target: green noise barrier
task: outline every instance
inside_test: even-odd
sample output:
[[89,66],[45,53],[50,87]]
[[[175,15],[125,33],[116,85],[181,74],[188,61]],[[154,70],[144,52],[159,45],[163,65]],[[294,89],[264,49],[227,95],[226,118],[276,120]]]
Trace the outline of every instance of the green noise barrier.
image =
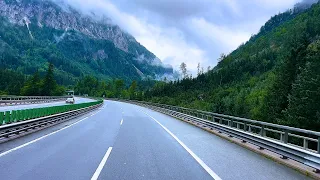
[[83,108],[85,108],[99,104],[103,103],[103,99],[98,101],[85,103],[77,104],[71,104],[59,106],[46,107],[42,108],[25,109],[21,110],[15,110],[3,112],[0,112],[0,126],[6,124],[28,120],[47,116],[66,112]]

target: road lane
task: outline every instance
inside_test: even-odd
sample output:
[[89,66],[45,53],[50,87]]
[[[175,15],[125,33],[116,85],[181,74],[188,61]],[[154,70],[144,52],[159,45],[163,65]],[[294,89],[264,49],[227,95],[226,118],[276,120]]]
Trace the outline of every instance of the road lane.
[[[109,102],[105,104],[103,109],[99,111],[93,116],[89,115],[87,119],[76,124],[28,145],[4,155],[0,157],[0,171],[1,179],[8,179],[12,180],[19,179],[90,179],[97,171],[100,179],[140,179],[144,177],[148,179],[212,179],[208,173],[197,163],[184,148],[158,124],[142,112],[136,108],[124,110],[121,104]],[[114,146],[108,161],[105,157],[107,150]],[[115,171],[120,169],[124,171]]]
[[101,172],[110,154],[112,150],[112,147],[109,147],[105,155],[99,165],[97,169],[93,175],[91,179],[92,180],[96,180],[98,179]]
[[93,177],[100,179],[212,179],[206,170],[172,136],[154,120],[150,116],[154,118],[171,132],[179,139],[216,174],[223,179],[293,179],[308,179],[308,178],[292,170],[227,141],[213,135],[193,126],[170,117],[139,106],[106,100],[103,107],[98,111],[94,111],[95,115],[87,114],[88,118],[72,126],[12,152],[0,157],[0,179],[7,180],[24,179],[89,179]]
[[124,112],[123,123],[110,155],[98,179],[128,179],[132,180],[147,179],[161,180],[180,179],[191,179],[193,180],[200,179],[198,180],[213,179],[188,152],[168,133],[158,124],[138,109],[132,108],[123,108]]
[[[34,108],[39,108],[46,107],[57,106],[66,105],[65,101],[57,101],[55,102],[46,103],[32,104],[15,105],[11,106],[0,106],[0,112],[15,110],[27,109]],[[75,97],[75,103],[77,104],[89,102],[95,101],[92,99],[77,97]]]
[[95,171],[97,166],[100,162],[108,147],[112,145],[120,127],[121,113],[117,108],[109,107],[104,105],[105,108],[98,112],[98,113],[75,125],[22,148],[0,157],[0,179],[8,180],[21,179],[90,179]]
[[253,180],[260,179],[264,180],[281,179],[299,180],[310,179],[309,177],[301,174],[294,170],[270,160],[235,144],[214,135],[194,126],[171,117],[140,106],[118,102],[113,102],[121,105],[126,112],[129,109],[137,109],[150,115],[156,119],[174,134],[196,154],[217,174],[224,180],[227,179],[235,180],[240,179]]

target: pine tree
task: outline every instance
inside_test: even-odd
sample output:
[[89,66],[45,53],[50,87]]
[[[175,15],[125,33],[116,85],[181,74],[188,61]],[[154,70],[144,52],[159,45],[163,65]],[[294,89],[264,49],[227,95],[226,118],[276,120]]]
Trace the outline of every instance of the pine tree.
[[57,87],[57,83],[55,79],[54,78],[54,65],[51,63],[50,62],[48,68],[47,73],[42,83],[42,95],[46,96],[50,96],[54,95],[55,91]]
[[124,88],[125,84],[124,85],[124,80],[120,79],[116,79],[114,83],[115,85],[115,95],[118,99],[119,98]]
[[41,95],[41,81],[40,76],[38,71],[37,70],[33,76],[31,82],[32,80],[32,94],[37,96]]
[[276,123],[281,123],[284,118],[282,111],[288,107],[288,96],[292,88],[292,84],[296,78],[301,68],[305,63],[305,59],[306,51],[308,43],[305,38],[302,38],[292,43],[293,47],[292,48],[289,57],[285,58],[284,62],[281,67],[277,71],[275,79],[271,87],[268,91],[268,94],[265,100],[263,111],[265,116],[264,119],[269,122]]
[[183,77],[183,79],[187,78],[187,67],[185,63],[183,61],[180,65],[180,69],[182,73]]
[[23,95],[30,96],[37,96],[41,95],[41,81],[40,76],[38,71],[36,71],[30,79],[26,82],[24,86],[21,90],[21,94]]
[[200,67],[201,69],[200,63],[198,63],[197,68],[197,74],[199,77],[200,73]]
[[129,95],[130,99],[135,99],[135,94],[137,86],[137,82],[135,81],[134,80],[129,88]]
[[306,128],[310,128],[316,130],[320,130],[320,67],[320,41],[317,41],[309,46],[308,51],[306,67],[302,71],[295,82],[292,87],[292,92],[289,96],[289,102],[288,109],[284,113],[286,117],[286,124],[298,127]]

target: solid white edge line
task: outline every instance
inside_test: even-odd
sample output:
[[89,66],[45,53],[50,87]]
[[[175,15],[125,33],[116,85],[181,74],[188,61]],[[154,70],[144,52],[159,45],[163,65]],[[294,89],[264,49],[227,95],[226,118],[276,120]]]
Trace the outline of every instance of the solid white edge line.
[[[90,116],[86,117],[80,120],[65,127],[63,127],[63,128],[48,134],[38,138],[26,143],[11,149],[0,154],[0,158],[1,157],[12,152],[22,148],[38,141],[52,135],[57,133],[72,126],[77,124],[88,118]],[[95,114],[99,112],[99,111],[95,113]]]
[[91,180],[97,180],[107,160],[112,150],[112,147],[109,147],[107,151],[104,156],[95,172],[92,177]]
[[120,123],[121,126],[123,123],[123,118]]
[[158,121],[154,118],[145,112],[144,113],[150,117],[157,123],[169,134],[186,150],[198,163],[202,166],[213,179],[217,180],[221,180],[221,179],[217,174],[212,171],[210,167],[205,164],[194,152],[190,149],[180,140],[169,130]]

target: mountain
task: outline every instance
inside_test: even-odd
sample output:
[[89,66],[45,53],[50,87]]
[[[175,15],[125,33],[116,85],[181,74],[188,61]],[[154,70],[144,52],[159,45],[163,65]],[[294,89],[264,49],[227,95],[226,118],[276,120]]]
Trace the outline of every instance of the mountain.
[[180,81],[165,83],[159,83],[154,87],[145,93],[145,99],[150,101],[181,106],[205,110],[214,112],[259,120],[315,130],[319,130],[320,126],[320,105],[319,107],[320,88],[320,3],[312,4],[301,3],[297,5],[292,9],[272,17],[261,29],[257,35],[252,36],[250,40],[222,59],[215,68],[207,73],[201,74],[196,78],[191,79],[187,78]]
[[58,83],[63,84],[73,84],[80,77],[87,75],[93,75],[101,79],[121,78],[127,81],[149,78],[155,79],[164,76],[170,76],[174,73],[172,67],[163,65],[161,61],[152,53],[134,39],[134,37],[120,29],[120,27],[111,23],[111,20],[105,17],[99,17],[93,13],[88,15],[83,14],[68,6],[59,4],[55,2],[47,0],[0,0],[0,66],[26,74],[31,74],[38,69],[43,74],[48,61],[52,62],[56,68],[56,75]]
[[318,2],[318,0],[303,0],[302,2],[295,4],[293,8],[286,11],[282,13],[280,13],[274,16],[263,25],[260,29],[259,33],[251,37],[250,41],[253,41],[258,38],[270,32],[275,28],[283,24],[284,23],[293,19],[297,16],[304,12],[306,10],[310,8],[314,3]]

